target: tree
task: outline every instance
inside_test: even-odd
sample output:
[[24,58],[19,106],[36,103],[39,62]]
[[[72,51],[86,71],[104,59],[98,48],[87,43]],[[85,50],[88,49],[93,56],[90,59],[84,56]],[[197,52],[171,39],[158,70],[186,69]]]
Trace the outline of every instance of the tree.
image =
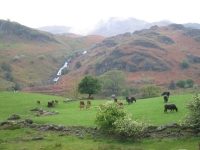
[[186,80],[180,79],[182,80],[178,80],[176,83],[176,85],[182,88],[184,88],[185,84],[186,84],[185,81]]
[[78,91],[82,94],[89,94],[88,98],[90,98],[92,94],[98,94],[101,90],[101,86],[100,82],[97,78],[90,76],[85,76],[78,85]]
[[181,64],[181,66],[183,69],[188,68],[189,68],[189,62],[187,60],[183,60]]
[[186,83],[189,87],[193,87],[194,83],[194,80],[191,78],[187,78],[189,79],[186,79],[185,83],[186,81]]
[[168,89],[172,90],[176,89],[176,86],[174,81],[172,80],[169,85]]
[[77,67],[75,68],[80,68],[81,66],[81,64],[79,60],[78,62],[76,62],[75,66]]
[[102,86],[105,91],[109,91],[110,93],[108,94],[116,94],[120,92],[125,85],[126,80],[125,79],[125,75],[120,71],[116,69],[109,71],[100,76],[100,80],[102,84]]
[[147,85],[149,86],[144,86],[139,88],[139,92],[142,93],[143,97],[143,98],[147,98],[154,97],[158,96],[158,93],[160,93],[160,87],[159,87],[155,85]]

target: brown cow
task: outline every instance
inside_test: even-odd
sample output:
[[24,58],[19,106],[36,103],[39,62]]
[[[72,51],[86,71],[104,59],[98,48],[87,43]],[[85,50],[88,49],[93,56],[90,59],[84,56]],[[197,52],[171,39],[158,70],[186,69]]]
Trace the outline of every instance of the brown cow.
[[86,110],[90,109],[90,105],[86,105]]
[[91,105],[91,101],[89,100],[87,100],[87,105]]
[[79,110],[84,109],[84,105],[80,105],[79,107],[81,109]]
[[122,102],[118,102],[118,103],[122,109],[123,107],[124,109],[124,104]]
[[85,105],[84,102],[85,101],[80,101],[80,105]]

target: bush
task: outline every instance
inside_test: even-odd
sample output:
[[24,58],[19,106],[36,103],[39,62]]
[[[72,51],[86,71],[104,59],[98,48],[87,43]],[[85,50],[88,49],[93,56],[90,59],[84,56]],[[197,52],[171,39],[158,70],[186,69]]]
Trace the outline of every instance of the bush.
[[81,64],[79,60],[78,62],[76,62],[75,66],[77,67],[75,68],[80,68],[81,66]]
[[177,89],[176,88],[176,86],[173,80],[172,80],[169,85],[168,89],[173,90]]
[[194,83],[194,80],[191,78],[187,78],[189,79],[186,79],[185,83],[186,81],[186,83],[189,87],[193,87]]
[[181,64],[181,68],[184,69],[189,68],[189,62],[187,60],[183,60]]
[[131,119],[132,115],[130,114],[128,115],[127,115],[123,118],[125,119],[118,119],[114,124],[116,127],[116,132],[120,134],[121,135],[128,137],[133,136],[135,136],[144,131],[147,129],[148,125],[144,120],[142,121],[133,120]]
[[40,59],[38,60],[44,60],[45,58],[45,56],[44,55],[40,55],[38,58]]
[[62,68],[61,75],[64,75],[68,73],[69,71],[69,69],[68,68],[64,68],[63,70]]
[[199,118],[200,114],[200,98],[198,94],[196,94],[193,98],[192,100],[188,101],[188,104],[187,102],[186,107],[189,111],[187,115],[183,118],[181,119],[183,127],[184,126],[196,128],[200,128],[200,116]]
[[12,61],[15,62],[16,61],[20,61],[20,57],[16,55],[13,59]]
[[100,106],[98,108],[98,112],[95,119],[95,123],[102,128],[104,132],[109,133],[113,133],[118,135],[127,136],[125,137],[135,136],[144,131],[148,127],[147,123],[143,120],[143,121],[132,120],[131,118],[131,114],[127,114],[119,105],[120,104],[116,103],[110,101],[105,104],[106,105]]
[[186,84],[185,81],[186,80],[180,79],[182,80],[178,80],[176,83],[177,86],[183,88],[184,88],[185,84]]
[[111,102],[107,102],[105,105],[101,106],[98,107],[98,111],[95,119],[95,124],[97,124],[100,128],[101,126],[101,129],[107,132],[113,132],[115,131],[115,127],[114,122],[118,120],[118,119],[122,119],[123,120],[126,115],[126,113],[119,105],[119,104]]

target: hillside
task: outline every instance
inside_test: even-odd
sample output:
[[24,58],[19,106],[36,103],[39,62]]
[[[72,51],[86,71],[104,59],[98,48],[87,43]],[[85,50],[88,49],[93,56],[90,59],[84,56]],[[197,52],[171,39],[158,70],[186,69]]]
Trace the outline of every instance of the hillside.
[[[194,78],[196,86],[200,84],[200,69],[199,65],[200,61],[200,29],[185,28],[182,24],[173,24],[166,26],[159,27],[155,25],[149,29],[137,30],[132,33],[128,32],[107,38],[101,36],[95,35],[84,36],[71,34],[66,34],[54,35],[50,33],[29,28],[14,22],[0,20],[0,63],[1,67],[0,72],[0,90],[13,90],[13,87],[19,84],[22,90],[26,92],[61,94],[66,93],[67,90],[74,87],[85,75],[92,75],[97,77],[110,70],[116,68],[121,71],[126,75],[126,85],[132,88],[150,84],[155,84],[165,88],[172,80],[176,81],[181,79]],[[58,71],[68,59],[70,59],[68,67],[70,71],[66,75],[62,75],[57,82],[53,81]],[[81,63],[81,67],[77,69],[76,65],[77,61]],[[187,62],[189,67],[184,67],[183,62]]]
[[[84,55],[82,55],[73,60],[73,62],[69,64],[69,68],[74,68],[74,70],[63,76],[56,85],[47,87],[48,91],[39,91],[42,92],[53,92],[55,88],[57,92],[66,91],[66,89],[70,88],[70,82],[76,77],[76,82],[79,82],[77,80],[85,75],[92,75],[97,77],[106,72],[114,68],[123,71],[126,76],[126,82],[127,86],[134,87],[138,87],[143,85],[154,84],[161,86],[165,88],[172,80],[176,81],[181,79],[194,78],[196,86],[200,84],[200,65],[199,67],[200,59],[200,30],[196,29],[185,28],[183,25],[175,24],[170,24],[172,25],[162,27],[154,26],[147,30],[147,29],[136,31],[133,33],[126,33],[104,39],[101,43],[97,44],[94,48],[90,50]],[[76,62],[80,61],[82,65],[81,67],[77,69],[74,67]],[[189,66],[190,67],[186,68],[181,64],[185,61],[188,62]],[[40,88],[35,87],[32,90],[38,93]],[[27,91],[31,91],[28,88]]]
[[101,36],[85,36],[58,35],[54,35],[50,33],[37,30],[21,25],[19,23],[2,20],[0,20],[0,81],[1,85],[0,90],[13,90],[13,86],[17,83],[19,84],[21,88],[32,87],[36,85],[46,85],[53,84],[53,79],[57,73],[59,69],[69,57],[73,56],[76,53],[81,53],[90,47],[100,42],[105,38]]

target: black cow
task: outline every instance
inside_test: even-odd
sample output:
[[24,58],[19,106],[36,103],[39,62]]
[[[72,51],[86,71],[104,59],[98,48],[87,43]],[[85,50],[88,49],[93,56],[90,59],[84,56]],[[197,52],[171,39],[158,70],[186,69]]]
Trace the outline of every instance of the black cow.
[[52,102],[48,102],[47,108],[48,107],[53,107],[53,103]]
[[164,92],[161,94],[162,96],[167,95],[169,98],[170,93],[171,92]]
[[167,114],[167,110],[172,110],[170,112],[174,111],[175,109],[177,113],[178,111],[178,109],[175,104],[167,104],[165,105],[164,106],[164,114],[166,112]]
[[168,96],[166,95],[164,95],[164,102],[168,102]]
[[126,102],[127,100],[128,104],[132,103],[134,100],[136,103],[136,99],[133,97],[126,97]]

